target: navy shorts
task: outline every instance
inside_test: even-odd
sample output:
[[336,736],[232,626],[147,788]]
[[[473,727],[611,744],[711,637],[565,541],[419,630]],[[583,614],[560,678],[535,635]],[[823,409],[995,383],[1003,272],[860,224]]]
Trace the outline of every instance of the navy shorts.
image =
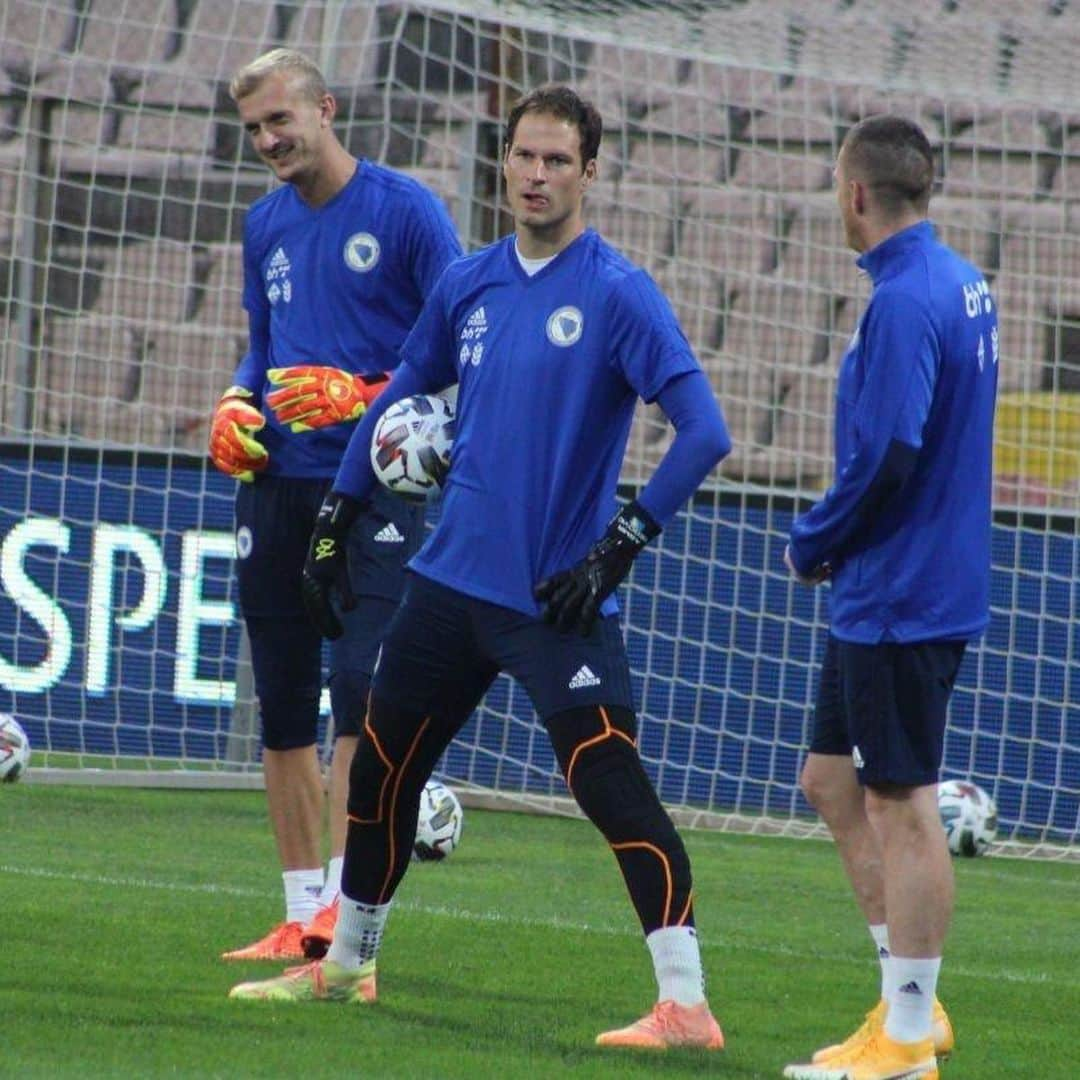
[[962,641],[931,641],[907,644],[882,643],[871,645],[843,642],[830,635],[822,664],[810,749],[814,754],[851,755],[860,784],[890,784],[920,786],[936,783],[941,762],[948,703],[967,643]]
[[[313,744],[316,738],[323,641],[306,616],[300,588],[301,574],[318,511],[330,481],[259,475],[253,484],[239,484],[236,503],[237,573],[240,605],[251,641],[253,670],[263,727],[264,743],[274,750]],[[363,719],[370,679],[383,635],[406,582],[405,564],[418,549],[424,536],[423,508],[379,490],[370,508],[358,517],[348,536],[348,554],[351,582],[358,601],[356,609],[343,617],[344,636],[329,645],[329,683],[336,734],[357,734]]]
[[506,672],[524,687],[542,721],[577,707],[603,705],[633,708],[629,664],[617,617],[599,618],[587,638],[578,632],[562,633],[540,619],[469,596],[417,574],[410,574],[404,597],[387,632],[373,683],[374,693],[403,709],[423,713],[454,711],[462,720],[474,709],[498,673]]

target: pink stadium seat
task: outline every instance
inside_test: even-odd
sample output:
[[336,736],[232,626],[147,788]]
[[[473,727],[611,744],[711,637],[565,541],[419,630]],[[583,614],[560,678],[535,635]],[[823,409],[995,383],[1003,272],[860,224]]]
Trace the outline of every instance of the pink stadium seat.
[[103,61],[110,64],[139,68],[164,61],[175,21],[175,5],[173,0],[126,0],[122,3],[105,4],[97,3],[90,5],[83,22],[77,48],[78,55]]
[[700,142],[671,140],[670,136],[647,137],[641,136],[632,143],[631,156],[625,170],[625,180],[630,183],[634,182],[694,186],[717,184],[725,179],[726,151],[719,145]]
[[675,255],[678,268],[686,270],[699,267],[723,278],[729,291],[747,287],[750,278],[771,272],[778,261],[784,224],[778,201],[768,194],[717,186],[693,192],[681,203]]
[[991,288],[992,295],[997,305],[999,325],[999,392],[1040,389],[1047,347],[1048,331],[1050,324],[1047,308],[1040,298],[1034,282],[1027,276],[1003,272],[994,281]]
[[812,192],[824,190],[831,186],[833,163],[831,154],[816,154],[797,148],[791,150],[768,147],[743,145],[739,147],[731,183],[738,187],[779,192]]
[[196,311],[195,318],[202,325],[241,335],[247,334],[248,319],[242,303],[243,279],[243,266],[242,247],[237,244],[213,245],[210,251],[212,262],[203,302]]
[[656,266],[669,259],[673,250],[677,208],[670,185],[660,184],[606,183],[601,179],[585,199],[585,222],[593,225],[611,242],[622,249],[632,260],[642,265]]

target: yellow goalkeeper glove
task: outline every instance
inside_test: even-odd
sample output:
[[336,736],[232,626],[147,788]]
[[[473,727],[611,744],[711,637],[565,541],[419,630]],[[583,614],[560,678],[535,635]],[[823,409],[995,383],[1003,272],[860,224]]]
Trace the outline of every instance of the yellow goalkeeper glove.
[[252,392],[242,387],[234,386],[228,389],[219,401],[213,417],[209,441],[209,456],[219,470],[244,482],[252,482],[256,473],[265,469],[269,461],[268,450],[253,437],[266,424],[263,415],[251,402]]
[[387,374],[361,375],[326,366],[301,365],[267,370],[267,377],[272,385],[282,387],[267,394],[266,401],[280,423],[287,424],[292,432],[299,433],[357,420],[390,380]]

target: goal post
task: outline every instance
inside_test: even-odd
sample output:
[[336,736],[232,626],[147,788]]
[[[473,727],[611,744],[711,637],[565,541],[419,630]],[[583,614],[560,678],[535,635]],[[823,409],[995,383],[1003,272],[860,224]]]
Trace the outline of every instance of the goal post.
[[[587,221],[653,275],[671,301],[724,407],[736,450],[636,565],[622,600],[646,765],[666,802],[697,821],[802,835],[816,826],[797,784],[827,625],[823,596],[792,585],[781,560],[791,518],[829,483],[835,370],[869,290],[844,243],[830,175],[842,134],[860,116],[892,108],[920,120],[934,145],[939,177],[931,212],[945,239],[986,271],[1001,320],[991,631],[966,656],[951,709],[943,773],[975,780],[996,798],[1009,850],[1075,857],[1080,820],[1080,658],[1077,645],[1080,484],[1080,125],[1067,72],[1080,49],[1080,12],[1071,5],[952,4],[934,1],[792,5],[773,0],[562,0],[389,3],[366,0],[189,0],[5,0],[0,16],[0,710],[17,714],[54,779],[137,771],[160,782],[251,784],[258,740],[232,576],[232,484],[204,459],[207,420],[246,346],[239,249],[244,211],[272,182],[246,142],[225,88],[235,68],[275,44],[300,48],[320,61],[340,105],[336,125],[350,151],[408,171],[443,197],[468,247],[486,244],[509,227],[500,182],[501,120],[516,95],[548,79],[570,82],[599,106],[606,124],[597,180],[586,201]],[[501,679],[446,755],[440,772],[456,786],[502,803],[564,810],[566,792],[544,734],[521,691]],[[656,408],[639,408],[622,479],[627,494],[646,482],[672,434]]]

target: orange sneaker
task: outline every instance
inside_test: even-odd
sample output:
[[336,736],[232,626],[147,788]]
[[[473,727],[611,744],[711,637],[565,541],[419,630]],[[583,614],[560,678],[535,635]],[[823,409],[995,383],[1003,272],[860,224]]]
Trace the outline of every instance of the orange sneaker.
[[281,976],[266,980],[238,984],[230,990],[229,997],[234,999],[285,1002],[298,1002],[314,1000],[336,1001],[355,1004],[370,1004],[376,1000],[376,961],[372,959],[357,969],[345,969],[335,963],[317,960],[302,966],[286,969]]
[[[887,1012],[887,1003],[882,998],[878,1003],[866,1016],[862,1025],[842,1042],[822,1048],[813,1054],[811,1061],[815,1064],[847,1056],[879,1031],[883,1030]],[[947,1059],[953,1051],[955,1043],[954,1032],[949,1018],[940,1001],[935,997],[933,1008],[933,1020],[932,1035],[935,1053],[939,1062]]]
[[900,1043],[894,1041],[881,1029],[849,1054],[822,1062],[787,1066],[782,1075],[789,1080],[939,1080],[939,1072],[934,1052],[933,1041],[930,1037],[915,1043]]
[[304,955],[301,945],[302,924],[297,921],[282,923],[275,927],[264,937],[248,946],[223,953],[222,960],[283,960],[302,959]]
[[339,899],[335,898],[331,904],[321,907],[312,920],[302,930],[300,941],[304,956],[310,959],[319,959],[325,956],[332,941],[339,910]]
[[693,1006],[682,1006],[671,999],[656,1004],[649,1014],[627,1027],[602,1033],[596,1039],[597,1046],[663,1050],[670,1048],[693,1047],[711,1050],[723,1050],[724,1040],[722,1032],[705,1001]]

